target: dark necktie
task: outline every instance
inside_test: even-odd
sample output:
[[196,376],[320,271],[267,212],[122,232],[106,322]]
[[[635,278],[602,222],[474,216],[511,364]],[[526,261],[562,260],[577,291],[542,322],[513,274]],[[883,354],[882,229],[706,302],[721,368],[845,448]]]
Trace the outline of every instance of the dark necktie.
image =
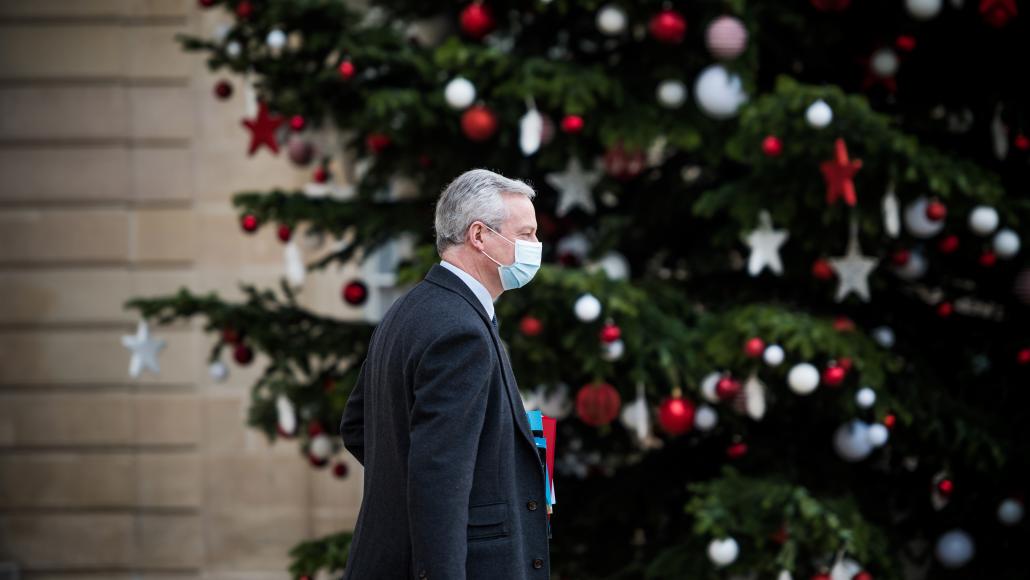
[[498,324],[497,320],[496,315],[494,315],[491,320],[492,323],[496,330],[497,327],[498,329]]

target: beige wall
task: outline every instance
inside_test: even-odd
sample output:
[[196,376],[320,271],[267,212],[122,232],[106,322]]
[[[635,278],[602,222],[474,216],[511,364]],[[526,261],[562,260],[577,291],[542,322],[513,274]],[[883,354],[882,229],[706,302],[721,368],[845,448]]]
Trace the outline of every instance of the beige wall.
[[[171,37],[180,30],[211,36],[223,14],[197,9],[195,0],[0,0],[0,563],[15,562],[27,579],[287,578],[287,549],[302,539],[352,527],[360,500],[362,471],[349,455],[340,455],[352,468],[346,481],[310,467],[290,442],[268,445],[262,435],[244,427],[249,388],[263,361],[243,370],[227,360],[233,374],[226,383],[214,383],[207,375],[206,357],[213,339],[200,330],[200,320],[151,330],[169,343],[161,355],[162,374],[132,380],[127,373],[129,356],[119,337],[134,332],[135,313],[121,309],[125,298],[171,292],[182,286],[237,297],[237,279],[272,286],[282,273],[282,248],[270,227],[251,238],[241,233],[229,201],[238,189],[301,185],[307,175],[266,150],[247,158],[240,82],[232,99],[224,103],[211,96],[214,82],[200,55],[183,53]],[[353,317],[338,301],[338,288],[351,272],[332,271],[310,278],[301,298],[320,311]]]

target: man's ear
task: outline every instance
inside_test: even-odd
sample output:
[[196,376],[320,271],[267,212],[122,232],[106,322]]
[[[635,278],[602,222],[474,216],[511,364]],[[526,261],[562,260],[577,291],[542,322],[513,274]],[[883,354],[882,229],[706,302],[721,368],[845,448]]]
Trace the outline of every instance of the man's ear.
[[484,228],[482,223],[478,221],[474,221],[468,230],[467,237],[468,240],[473,247],[478,250],[482,250],[485,246],[483,238],[485,228]]

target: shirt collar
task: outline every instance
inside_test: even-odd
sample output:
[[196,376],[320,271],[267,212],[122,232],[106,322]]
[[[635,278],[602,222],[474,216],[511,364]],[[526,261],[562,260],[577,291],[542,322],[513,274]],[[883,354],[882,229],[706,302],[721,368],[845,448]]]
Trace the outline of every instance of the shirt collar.
[[440,264],[458,276],[472,291],[481,302],[489,318],[494,318],[494,308],[493,299],[488,290],[475,278],[460,268],[445,260],[441,260]]

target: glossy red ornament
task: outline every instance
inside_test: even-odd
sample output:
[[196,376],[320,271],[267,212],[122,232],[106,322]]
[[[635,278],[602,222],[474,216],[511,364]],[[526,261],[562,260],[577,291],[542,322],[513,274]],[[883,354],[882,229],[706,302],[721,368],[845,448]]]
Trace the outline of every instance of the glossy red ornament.
[[903,248],[899,249],[892,253],[891,259],[892,263],[896,266],[902,266],[906,265],[909,261],[911,257],[911,252],[907,249]]
[[717,382],[715,391],[718,398],[723,401],[735,398],[740,393],[742,389],[740,382],[728,376],[724,376]]
[[951,302],[945,301],[939,303],[936,310],[938,315],[943,318],[949,317],[952,313],[953,315],[954,308]]
[[491,138],[496,132],[498,125],[497,117],[490,109],[482,105],[475,105],[467,109],[461,116],[461,125],[463,133],[471,140],[478,142],[485,141]]
[[1030,348],[1023,348],[1018,351],[1017,356],[1017,362],[1022,365],[1030,364]]
[[773,135],[767,135],[762,142],[762,152],[768,157],[778,157],[782,152],[782,141],[777,137]]
[[600,332],[600,340],[605,343],[612,343],[619,339],[621,335],[621,331],[620,327],[612,323],[607,323],[602,328]]
[[341,62],[338,68],[339,75],[345,80],[350,80],[355,75],[356,69],[354,64],[349,60],[345,60]]
[[293,115],[290,119],[290,128],[295,131],[302,131],[306,125],[306,121],[303,116],[299,115]]
[[834,365],[826,368],[822,374],[822,382],[831,387],[839,386],[843,381],[846,375],[845,369],[838,365]]
[[664,399],[659,406],[658,419],[660,426],[669,434],[675,436],[688,432],[692,429],[695,413],[695,405],[689,400],[680,396],[672,396]]
[[487,6],[480,2],[474,2],[464,8],[460,15],[460,28],[465,35],[476,40],[480,39],[494,29],[495,23],[492,12]]
[[908,35],[901,35],[896,38],[895,45],[898,50],[904,52],[910,52],[914,50],[916,46],[916,40],[914,36]]
[[561,122],[561,130],[566,133],[573,134],[581,132],[584,126],[584,122],[582,117],[578,115],[571,115],[571,114],[564,117]]
[[997,260],[997,255],[993,251],[989,250],[985,250],[979,257],[979,262],[981,266],[987,267],[991,267],[995,265]]
[[253,14],[253,7],[252,3],[248,0],[242,0],[236,7],[235,12],[238,18],[245,20],[250,18]]
[[230,98],[233,93],[233,85],[227,80],[218,80],[213,91],[218,99],[223,100]]
[[277,235],[279,240],[284,243],[289,241],[292,236],[292,228],[288,225],[284,224],[280,224],[277,230]]
[[752,337],[745,342],[744,351],[747,356],[753,358],[757,358],[763,354],[766,346],[765,342],[760,337]]
[[649,30],[652,36],[660,42],[668,44],[677,44],[683,41],[687,27],[687,23],[684,17],[677,11],[670,9],[666,9],[653,16],[649,23]]
[[735,460],[740,458],[747,454],[748,450],[747,444],[743,442],[736,442],[727,447],[726,452],[727,457],[732,460]]
[[889,414],[884,417],[883,422],[884,426],[889,429],[893,429],[896,424],[896,416],[892,414]]
[[576,395],[576,410],[578,418],[588,425],[597,427],[609,424],[618,414],[621,404],[621,399],[616,389],[608,383],[591,383],[583,386]]
[[370,133],[365,140],[366,147],[375,154],[379,154],[386,150],[391,144],[391,139],[387,135],[380,133]]
[[355,306],[363,304],[366,300],[368,296],[368,288],[363,282],[356,280],[348,283],[343,287],[342,294],[343,299],[349,304]]
[[324,166],[319,166],[313,173],[313,180],[317,183],[326,183],[329,178],[329,173]]
[[946,217],[947,209],[945,205],[938,200],[932,200],[926,205],[925,213],[927,218],[932,221],[941,221]]
[[833,278],[834,274],[829,262],[824,258],[819,258],[813,263],[812,270],[812,274],[816,279],[823,280],[828,280]]
[[234,360],[241,365],[248,365],[253,359],[253,351],[246,345],[242,343],[236,343],[233,353]]
[[1022,150],[1026,150],[1030,149],[1030,138],[1023,134],[1019,134],[1013,139],[1013,144],[1017,149]]
[[244,231],[248,233],[254,233],[258,228],[260,224],[258,219],[255,215],[251,214],[246,214],[241,217],[241,226]]
[[960,241],[958,235],[950,234],[938,241],[938,248],[941,253],[947,254],[952,253],[958,249]]
[[346,477],[348,473],[348,467],[346,463],[342,462],[338,462],[334,465],[333,470],[334,476],[342,479]]
[[537,336],[542,332],[543,328],[542,322],[537,318],[530,315],[526,315],[521,319],[519,327],[521,332],[526,336],[531,337]]
[[939,481],[936,486],[938,492],[941,496],[945,498],[949,498],[954,491],[954,482],[950,479],[945,478]]

